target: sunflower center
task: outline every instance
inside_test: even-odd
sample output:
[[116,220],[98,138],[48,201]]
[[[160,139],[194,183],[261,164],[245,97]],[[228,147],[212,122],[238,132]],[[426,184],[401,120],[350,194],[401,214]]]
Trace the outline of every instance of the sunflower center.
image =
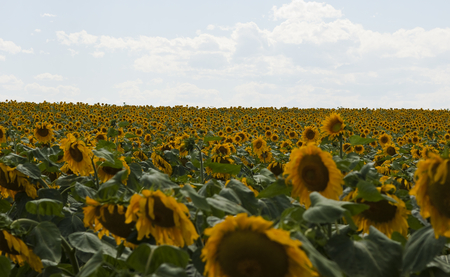
[[12,255],[16,255],[21,254],[14,249],[10,249],[8,245],[8,241],[7,241],[3,232],[4,231],[0,231],[0,251],[4,253],[6,253]]
[[447,175],[444,184],[441,184],[438,182],[431,184],[428,189],[428,192],[430,199],[431,204],[443,215],[448,218],[450,218],[450,174],[448,174],[450,167],[450,163],[447,163]]
[[303,157],[301,163],[299,167],[299,173],[309,191],[321,191],[325,190],[329,181],[329,173],[327,168],[320,157],[321,156],[315,155],[308,155]]
[[270,171],[275,175],[277,176],[283,173],[283,168],[281,163],[275,163],[275,165],[273,165],[270,167]]
[[255,144],[255,148],[258,149],[260,149],[261,148],[263,144],[262,141],[258,140]]
[[117,173],[123,169],[121,168],[115,168],[107,166],[103,166],[102,169],[103,171],[109,175],[110,175],[114,176]]
[[360,146],[355,146],[355,150],[357,151],[361,151],[362,149],[362,147]]
[[388,142],[388,138],[386,137],[381,137],[380,142],[384,144]]
[[175,226],[174,217],[174,211],[166,207],[163,203],[160,198],[156,197],[154,197],[154,219],[151,220],[155,225],[167,228],[173,227]]
[[336,121],[338,122],[333,122],[331,128],[332,132],[336,133],[340,131],[342,126],[342,122]]
[[114,205],[114,209],[112,213],[110,213],[108,209],[104,207],[104,218],[100,217],[102,216],[97,215],[98,219],[100,222],[107,230],[115,235],[125,238],[127,238],[131,233],[134,226],[134,224],[130,223],[129,224],[125,224],[125,213],[121,214],[118,211],[118,207]]
[[49,134],[49,130],[45,128],[38,128],[37,130],[37,134],[41,136],[41,137],[45,137]]
[[369,209],[366,210],[361,213],[364,217],[370,220],[380,223],[388,222],[392,220],[395,216],[397,210],[397,206],[393,205],[392,205],[386,200],[381,200],[377,202],[373,202],[367,201],[362,203],[369,205]]
[[394,147],[390,146],[387,148],[387,153],[391,156],[395,155],[396,153],[396,149]]
[[227,148],[223,146],[220,146],[218,150],[220,154],[221,153],[222,155],[226,155],[228,152]]
[[227,276],[240,277],[261,277],[284,276],[288,273],[289,261],[286,251],[282,245],[269,239],[265,234],[248,230],[240,230],[226,234],[223,238],[218,247],[218,261],[223,271]]
[[76,147],[70,147],[69,152],[72,158],[77,162],[81,162],[83,159],[83,155],[81,151],[77,148],[77,145],[74,146]]
[[308,140],[313,140],[315,137],[315,133],[314,131],[309,129],[309,130],[306,131],[306,136]]

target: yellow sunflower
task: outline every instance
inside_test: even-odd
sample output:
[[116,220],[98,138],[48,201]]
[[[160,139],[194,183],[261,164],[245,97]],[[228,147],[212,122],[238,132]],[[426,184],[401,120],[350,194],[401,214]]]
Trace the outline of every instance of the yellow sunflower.
[[342,147],[344,152],[347,153],[347,154],[352,152],[353,150],[353,148],[350,143],[344,143]]
[[53,136],[53,132],[52,125],[47,123],[48,122],[40,122],[42,123],[37,123],[34,130],[34,135],[38,141],[45,144],[51,142],[51,140]]
[[93,169],[92,166],[91,158],[93,155],[92,151],[87,147],[83,141],[76,139],[73,135],[69,133],[66,138],[60,141],[60,147],[64,152],[64,156],[63,160],[67,163],[70,169],[73,173],[85,176],[89,175]]
[[117,245],[120,245],[123,241],[126,246],[134,248],[134,244],[126,242],[126,238],[131,234],[135,225],[134,222],[129,223],[125,223],[125,213],[126,209],[123,205],[106,203],[101,203],[87,196],[86,199],[86,207],[83,207],[84,218],[83,220],[85,227],[89,227],[96,232],[98,232],[98,236],[100,239],[105,235],[109,236],[111,234],[115,238]]
[[226,156],[230,155],[232,151],[230,147],[231,144],[229,143],[225,143],[221,144],[219,143],[214,146],[212,150],[212,154],[216,156]]
[[261,155],[267,147],[267,142],[262,138],[264,137],[260,136],[259,137],[255,139],[252,143],[253,148],[252,148],[254,153],[257,155]]
[[10,258],[14,263],[19,264],[19,266],[23,266],[26,261],[33,270],[38,272],[42,272],[43,265],[39,257],[26,245],[22,239],[13,235],[6,230],[0,230],[0,254]]
[[144,236],[148,238],[150,234],[155,238],[157,244],[167,244],[182,247],[185,245],[191,245],[199,237],[194,226],[189,218],[189,209],[182,203],[178,203],[175,198],[166,195],[161,191],[142,190],[142,194],[134,194],[131,199],[126,214],[126,223],[136,222],[136,228],[138,232],[138,240],[142,240]]
[[395,146],[395,144],[391,142],[392,143],[386,143],[383,147],[383,151],[385,155],[393,156],[399,153],[399,148]]
[[286,165],[276,161],[272,161],[268,166],[267,169],[268,169],[276,176],[277,176],[281,175],[284,171]]
[[385,144],[388,144],[392,142],[392,137],[387,134],[382,134],[378,139],[379,144],[380,144],[383,148]]
[[0,124],[0,143],[6,143],[6,129],[2,126]]
[[338,136],[340,134],[344,132],[344,130],[345,126],[344,121],[338,113],[332,113],[332,114],[325,118],[325,119],[322,123],[322,132],[327,134],[332,137]]
[[[107,166],[99,166],[97,167],[97,171],[98,177],[103,183],[106,182],[112,178],[120,171],[124,169],[126,169],[128,173],[129,176],[130,172],[130,168],[126,162],[124,156],[123,156],[118,159],[122,162],[122,167],[120,168],[115,168]],[[126,180],[123,181],[126,182]]]
[[[390,192],[395,193],[395,185],[387,184],[377,188],[378,191],[394,199],[396,203],[389,202],[388,200],[382,200],[375,202],[367,201],[363,199],[358,201],[369,206],[370,208],[353,217],[354,222],[359,227],[358,231],[362,231],[364,233],[368,233],[371,225],[390,238],[391,238],[392,233],[396,231],[406,237],[408,233],[408,224],[407,219],[410,212],[403,201],[393,194],[389,193]],[[343,200],[349,200],[353,198],[359,193],[357,189],[351,193]],[[384,180],[389,177],[384,176]]]
[[159,155],[157,153],[153,152],[151,155],[151,160],[152,158],[153,165],[161,171],[165,173],[170,176],[172,174],[173,170],[171,165]]
[[10,167],[0,162],[0,192],[3,197],[6,198],[10,196],[14,199],[15,196],[18,192],[25,191],[28,196],[34,199],[37,197],[37,191],[36,186],[31,183],[26,175],[20,172],[14,167]]
[[273,157],[270,147],[268,147],[257,157],[259,158],[261,162],[266,163],[267,163],[271,162]]
[[318,276],[313,270],[311,262],[300,247],[303,244],[299,241],[291,239],[288,231],[276,229],[272,227],[273,223],[264,219],[259,216],[254,216],[248,217],[245,213],[234,216],[227,216],[224,221],[217,224],[212,228],[206,229],[204,233],[209,237],[202,251],[202,259],[206,262],[204,275],[208,277],[232,277],[236,276],[243,277],[249,276],[270,277],[276,276],[287,277],[299,277]]
[[354,151],[359,154],[365,153],[364,152],[364,146],[362,145],[355,145],[354,147]]
[[295,149],[291,152],[290,160],[286,165],[284,173],[288,175],[286,180],[293,185],[292,197],[299,197],[299,202],[309,208],[310,202],[309,194],[314,191],[318,192],[326,198],[337,200],[344,190],[341,185],[343,182],[343,178],[342,174],[338,169],[330,153],[322,151],[319,147],[312,144],[310,145]]
[[431,225],[433,226],[436,238],[440,236],[445,236],[450,238],[450,173],[449,175],[450,167],[449,159],[444,159],[435,154],[431,153],[429,158],[425,160],[420,160],[417,165],[417,169],[415,173],[415,177],[417,181],[415,186],[411,189],[410,194],[415,196],[418,204],[421,208],[421,215],[425,218],[430,218]]
[[302,139],[305,143],[316,142],[319,140],[319,132],[315,126],[307,126],[302,133]]

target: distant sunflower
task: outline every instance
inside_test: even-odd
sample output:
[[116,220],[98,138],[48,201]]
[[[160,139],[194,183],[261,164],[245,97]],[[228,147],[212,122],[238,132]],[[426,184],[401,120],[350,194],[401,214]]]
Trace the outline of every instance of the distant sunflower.
[[359,154],[365,153],[364,152],[364,146],[362,145],[355,145],[354,147],[354,151]]
[[253,148],[253,152],[257,155],[260,155],[265,150],[267,146],[267,142],[264,140],[262,136],[257,137],[252,143]]
[[36,186],[31,183],[26,175],[19,171],[14,167],[10,167],[0,162],[0,191],[1,195],[5,198],[10,197],[14,199],[15,196],[18,192],[25,191],[28,196],[34,199],[37,198],[37,190]]
[[267,169],[268,169],[276,176],[277,176],[281,175],[284,171],[286,165],[276,161],[272,161],[268,166]]
[[231,150],[230,145],[229,143],[219,143],[214,146],[211,152],[212,152],[212,155],[219,156],[227,156],[231,154]]
[[66,138],[60,141],[60,147],[64,152],[64,156],[63,160],[67,163],[70,169],[73,173],[78,174],[85,176],[89,175],[93,169],[92,167],[91,158],[93,155],[92,151],[87,147],[83,141],[76,139],[73,135],[69,133]]
[[126,169],[128,173],[129,176],[130,172],[130,168],[126,162],[124,156],[123,156],[118,159],[122,162],[122,167],[120,168],[115,168],[108,166],[98,166],[97,171],[98,177],[103,183],[106,182],[112,178],[119,172],[124,169]]
[[394,145],[396,144],[392,143],[388,143],[383,146],[383,151],[385,155],[393,156],[399,153],[399,148]]
[[104,132],[97,132],[95,135],[95,140],[98,142],[102,140],[107,140],[107,134]]
[[173,170],[171,165],[162,157],[156,153],[154,151],[151,155],[151,157],[153,165],[161,171],[170,176],[171,175]]
[[385,147],[383,146],[392,142],[392,137],[387,134],[382,134],[378,139],[379,144],[383,147]]
[[353,148],[351,144],[349,143],[344,143],[342,147],[343,147],[343,151],[348,154],[349,152],[350,154],[353,150]]
[[48,122],[40,122],[42,123],[37,123],[34,130],[34,135],[38,141],[45,144],[51,142],[51,140],[53,136],[53,132],[52,125],[47,123]]
[[322,123],[322,132],[332,137],[338,136],[340,134],[344,132],[345,125],[344,121],[338,113],[332,113],[332,114],[325,118],[325,119]]
[[307,126],[302,133],[302,140],[306,143],[312,142],[316,142],[319,138],[319,132],[315,126]]
[[125,217],[126,208],[122,205],[111,203],[101,203],[87,196],[86,199],[86,207],[83,207],[84,218],[83,220],[85,227],[89,227],[96,232],[98,232],[98,237],[101,239],[104,235],[108,236],[110,233],[115,239],[118,246],[122,242],[124,242],[126,246],[133,247],[135,246],[133,244],[126,242],[126,238],[132,233],[135,223],[133,222],[129,223],[125,223],[126,218]]
[[204,233],[209,237],[202,251],[202,257],[204,262],[206,262],[204,275],[208,277],[248,277],[252,276],[265,277],[271,277],[275,276],[286,277],[307,277],[316,275],[312,268],[312,264],[304,252],[299,248],[302,244],[300,241],[291,239],[288,231],[272,228],[273,223],[260,217],[253,216],[249,217],[244,213],[233,216],[227,216],[225,220],[215,225],[214,227],[206,229]]
[[19,264],[19,266],[23,266],[26,261],[32,269],[37,272],[42,272],[43,265],[39,257],[35,254],[31,248],[26,245],[22,239],[12,234],[6,230],[0,230],[0,254],[10,258],[14,263]]
[[343,189],[341,185],[343,181],[342,173],[338,170],[336,165],[332,158],[331,154],[323,151],[315,145],[312,144],[301,148],[294,149],[291,154],[290,160],[286,165],[284,174],[288,175],[286,180],[292,184],[293,188],[292,193],[292,197],[299,197],[299,202],[307,207],[311,205],[309,196],[311,192],[316,191],[327,198],[338,200],[343,191]]
[[0,124],[0,143],[6,143],[6,129],[2,126]]
[[273,156],[270,148],[269,147],[265,149],[258,157],[260,160],[260,161],[264,163],[268,163],[272,161]]
[[421,215],[425,218],[430,218],[431,225],[433,226],[436,238],[443,236],[450,238],[450,159],[444,159],[437,155],[432,153],[426,160],[420,160],[417,165],[417,169],[415,173],[415,177],[417,180],[416,185],[411,189],[410,194],[415,196],[420,207]]
[[174,245],[180,247],[193,244],[194,240],[199,237],[193,224],[189,218],[189,209],[182,203],[178,203],[175,198],[166,195],[160,191],[143,190],[142,194],[134,194],[131,198],[130,203],[126,212],[126,223],[136,222],[136,228],[138,232],[138,240],[142,240],[144,236],[148,238],[150,234],[154,237],[158,245],[165,244]]

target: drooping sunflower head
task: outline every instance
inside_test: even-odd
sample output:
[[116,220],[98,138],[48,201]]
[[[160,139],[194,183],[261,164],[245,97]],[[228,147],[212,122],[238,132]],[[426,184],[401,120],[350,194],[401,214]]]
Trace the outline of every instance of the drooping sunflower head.
[[[124,156],[123,156],[118,159],[122,162],[122,167],[117,168],[109,166],[104,165],[98,166],[97,171],[99,179],[104,183],[105,182],[106,182],[112,178],[119,172],[124,169],[126,169],[128,173],[129,176],[130,172],[130,168],[126,162]],[[94,159],[94,164],[97,164],[97,161],[99,161],[99,159]],[[125,179],[124,182],[126,181]]]
[[286,165],[276,161],[272,161],[268,166],[267,169],[268,169],[276,176],[277,176],[281,175],[284,171]]
[[340,114],[336,113],[332,113],[332,114],[325,118],[325,119],[322,123],[322,132],[328,134],[328,135],[333,137],[338,135],[344,132],[345,125],[344,121],[340,115]]
[[416,185],[411,189],[410,194],[416,196],[417,203],[421,208],[421,215],[425,218],[430,218],[431,224],[433,226],[436,238],[442,235],[450,238],[450,160],[444,159],[437,155],[432,153],[426,160],[420,160],[417,165],[417,169],[415,173]]
[[257,137],[252,143],[253,148],[253,152],[257,155],[259,155],[265,150],[267,146],[267,142],[264,140],[262,136]]
[[5,143],[6,141],[6,129],[2,126],[0,124],[0,143]]
[[298,149],[294,149],[291,154],[290,160],[286,165],[284,173],[287,176],[286,180],[293,185],[292,197],[299,197],[299,202],[307,207],[310,206],[309,194],[315,190],[325,197],[337,200],[343,191],[342,186],[343,178],[342,174],[338,169],[330,154],[321,150],[320,148],[312,144]]
[[154,151],[151,155],[151,157],[153,165],[161,171],[170,176],[171,175],[173,171],[172,167],[163,157],[159,155],[155,152]]
[[199,237],[194,226],[189,218],[189,211],[186,205],[177,202],[174,197],[165,195],[162,191],[157,191],[143,190],[141,194],[134,194],[131,199],[126,214],[126,223],[136,222],[136,228],[138,232],[138,240],[142,240],[144,236],[148,238],[150,234],[155,238],[157,244],[167,244],[182,247],[185,245],[191,245]]
[[53,132],[52,125],[46,122],[40,122],[42,123],[37,123],[34,130],[34,135],[38,141],[45,144],[51,142],[51,140],[53,136]]
[[69,133],[66,138],[60,141],[60,147],[64,152],[64,156],[63,160],[67,163],[71,171],[77,174],[88,176],[93,169],[92,166],[91,160],[90,160],[93,155],[92,150],[87,147],[83,141],[79,140]]
[[342,147],[344,152],[347,153],[351,153],[353,150],[353,148],[351,144],[349,143],[344,143]]
[[14,199],[14,197],[18,192],[25,191],[28,196],[34,199],[37,198],[37,186],[31,183],[26,175],[19,171],[14,167],[10,167],[0,162],[0,192],[3,197],[6,198],[10,196]]
[[239,214],[236,216],[227,216],[225,220],[215,225],[214,227],[206,229],[204,233],[209,237],[202,251],[202,255],[203,259],[206,263],[205,268],[205,276],[210,277],[268,277],[277,276],[286,277],[315,276],[312,265],[306,254],[300,248],[301,242],[290,238],[289,231],[274,229],[271,222],[265,220],[259,216],[248,217],[247,214]]
[[26,261],[34,271],[42,272],[43,266],[41,259],[35,254],[31,248],[26,245],[22,239],[14,235],[6,230],[0,230],[0,254],[10,258],[13,262],[22,266],[23,266]]

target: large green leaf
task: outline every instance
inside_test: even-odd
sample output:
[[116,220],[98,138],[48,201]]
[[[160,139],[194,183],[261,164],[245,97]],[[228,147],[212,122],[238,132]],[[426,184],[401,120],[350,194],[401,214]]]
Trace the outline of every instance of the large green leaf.
[[0,213],[5,213],[11,209],[11,204],[8,200],[4,199],[0,199]]
[[205,167],[209,167],[215,173],[220,173],[236,175],[239,174],[239,173],[241,169],[241,165],[231,164],[227,164],[210,162],[206,162],[205,165]]
[[146,265],[152,251],[151,245],[146,243],[142,243],[135,249],[133,251],[129,256],[126,261],[127,265],[134,269],[135,270],[144,273]]
[[28,202],[26,205],[26,209],[29,213],[34,214],[44,215],[57,216],[64,217],[64,214],[62,212],[63,207],[63,203],[61,201],[50,199],[45,198],[43,199],[33,200]]
[[211,136],[207,136],[209,137],[204,137],[204,142],[215,141],[219,141],[223,139],[222,137],[216,136],[217,137]]
[[184,268],[172,266],[173,265],[166,263],[164,263],[160,265],[160,266],[152,276],[153,277],[188,277],[188,276]]
[[179,188],[179,186],[170,180],[170,179],[167,174],[162,173],[154,169],[150,168],[149,168],[147,172],[143,174],[141,178],[140,177],[140,182],[143,187],[149,189],[153,188],[154,189],[162,189],[160,190]]
[[103,263],[103,250],[99,249],[88,261],[82,268],[77,276],[80,277],[86,277],[90,276],[95,273],[100,269]]
[[[104,148],[103,148],[96,150],[92,150],[92,151],[94,154],[96,156],[104,159],[111,164],[114,165],[116,164],[116,160],[114,154],[110,151]],[[119,161],[121,165],[123,164]]]
[[9,276],[9,275],[11,271],[11,264],[10,260],[6,257],[4,256],[0,256],[0,276],[5,276],[5,277]]
[[69,241],[72,246],[78,250],[89,253],[96,254],[99,249],[103,249],[103,245],[99,238],[95,234],[87,232],[77,232],[68,236]]
[[279,195],[283,194],[285,195],[289,195],[291,194],[292,186],[288,186],[286,185],[284,180],[280,179],[279,179],[272,183],[259,193],[258,196],[259,199],[264,198],[270,198]]
[[244,213],[248,213],[248,211],[241,206],[221,196],[217,195],[213,195],[213,197],[209,198],[206,199],[208,203],[208,204],[217,209],[232,214]]
[[45,221],[35,226],[32,230],[27,236],[27,240],[33,245],[33,252],[37,255],[42,259],[46,259],[54,262],[59,263],[61,258],[61,241],[60,232],[57,226],[51,222]]
[[316,192],[312,192],[310,195],[311,203],[311,207],[303,214],[303,218],[308,221],[312,223],[320,224],[327,223],[333,223],[337,220],[343,217],[347,211],[352,215],[355,215],[369,208],[367,205],[350,202],[342,201],[338,201],[330,199],[323,197],[320,193]]
[[327,253],[332,260],[336,262],[345,274],[352,277],[395,277],[400,276],[401,261],[402,251],[402,246],[397,242],[391,240],[371,225],[370,230],[370,234],[362,240],[356,241],[351,240],[347,234],[334,235],[328,242],[326,246]]
[[184,187],[180,189],[180,191],[185,197],[189,197],[194,205],[198,208],[202,210],[210,212],[211,210],[206,198],[198,194],[196,190],[189,185],[185,185]]
[[153,273],[164,263],[169,263],[178,267],[185,268],[189,261],[189,257],[188,253],[177,247],[172,246],[168,245],[162,245],[155,248],[152,255],[149,273]]
[[57,225],[63,237],[66,237],[73,233],[77,232],[81,232],[85,230],[84,224],[82,220],[75,214],[71,214],[69,215],[68,215],[57,223]]
[[349,138],[350,139],[350,143],[352,146],[357,145],[363,145],[368,144],[374,141],[376,141],[376,139],[370,138],[363,138],[357,135],[354,135]]
[[272,220],[278,220],[284,211],[289,208],[293,206],[290,200],[284,195],[277,195],[277,196],[270,198],[263,198],[258,200],[258,204],[261,210],[261,215],[267,217]]
[[38,166],[34,164],[27,162],[23,164],[19,164],[16,168],[18,171],[34,179],[40,179],[41,175],[41,172]]
[[258,201],[255,196],[254,192],[249,189],[249,188],[239,181],[235,179],[231,179],[227,185],[227,189],[228,188],[234,191],[241,201],[243,207],[252,214],[257,214],[258,212]]
[[413,233],[406,244],[403,259],[403,266],[402,271],[406,274],[412,272],[418,272],[424,269],[428,263],[432,261],[442,250],[446,242],[446,238],[442,236],[437,239],[435,237],[434,231],[431,225],[422,228]]

